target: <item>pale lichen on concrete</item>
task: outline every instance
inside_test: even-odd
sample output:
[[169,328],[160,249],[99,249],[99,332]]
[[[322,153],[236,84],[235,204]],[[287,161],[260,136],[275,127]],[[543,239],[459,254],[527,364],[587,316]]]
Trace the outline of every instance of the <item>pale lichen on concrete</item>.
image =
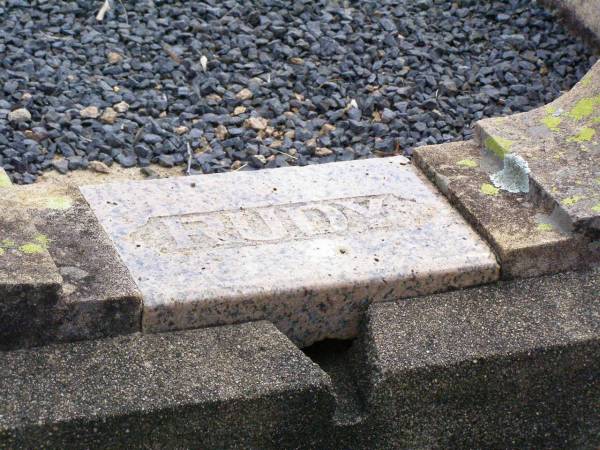
[[46,205],[48,209],[55,209],[60,210],[69,209],[73,204],[72,199],[66,196],[49,196],[47,199]]
[[521,157],[515,154],[507,154],[504,158],[504,166],[502,170],[490,176],[491,181],[497,188],[505,190],[512,193],[529,193],[529,176],[530,170],[527,162]]
[[51,240],[45,234],[36,234],[32,240],[29,240],[19,245],[13,239],[4,239],[0,241],[0,256],[5,255],[8,250],[22,254],[31,255],[43,253],[46,251]]
[[542,123],[549,129],[552,131],[558,131],[558,128],[562,120],[560,117],[557,117],[553,115],[548,115],[542,119]]
[[12,184],[10,179],[6,173],[2,170],[0,172],[0,188],[4,188],[12,186],[10,185]]
[[582,200],[584,200],[586,197],[582,195],[577,195],[563,199],[561,203],[566,206],[570,206],[574,205]]
[[590,97],[584,98],[578,101],[573,108],[569,111],[568,116],[576,120],[581,120],[593,114],[596,106],[600,105],[600,96],[596,96],[594,97]]
[[547,232],[554,231],[554,227],[552,224],[548,223],[541,223],[537,225],[536,229],[540,231]]

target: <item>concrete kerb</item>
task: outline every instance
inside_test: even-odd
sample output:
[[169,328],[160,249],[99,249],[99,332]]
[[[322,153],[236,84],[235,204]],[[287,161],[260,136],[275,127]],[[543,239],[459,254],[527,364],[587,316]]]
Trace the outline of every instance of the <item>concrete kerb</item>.
[[[600,444],[600,309],[600,274],[598,268],[585,272],[572,272],[538,278],[498,283],[441,294],[370,305],[357,342],[338,363],[331,364],[331,377],[302,354],[283,334],[266,321],[188,331],[100,339],[0,353],[0,391],[8,393],[0,407],[0,448],[108,446],[184,447],[319,448],[459,448],[471,447],[568,448],[596,449]],[[56,304],[56,290],[69,284],[77,289],[78,267],[75,249],[64,254],[41,238],[33,242],[48,256],[51,293],[42,297]],[[331,382],[354,383],[355,411],[342,416],[335,411],[335,396],[339,407],[344,391]],[[56,220],[55,234],[75,218],[71,214],[35,213],[35,226]],[[103,233],[86,205],[63,208],[76,216],[82,213],[91,229]],[[89,246],[114,252],[105,262],[120,261],[104,233],[100,243]],[[140,301],[136,286],[129,283],[122,297]],[[93,339],[118,333],[75,333],[79,339]],[[9,188],[9,178],[0,169],[0,190],[18,192]],[[345,370],[351,375],[343,380],[332,372]],[[30,204],[23,214],[39,208]],[[554,271],[540,270],[530,276]],[[41,325],[30,318],[36,330]],[[568,263],[557,270],[574,267]]]
[[[7,349],[42,345],[53,342],[84,340],[130,333],[140,330],[141,314],[141,296],[127,269],[120,260],[111,242],[105,234],[85,201],[74,188],[66,186],[54,187],[31,185],[3,189],[1,202],[4,211],[15,211],[23,216],[17,227],[34,227],[30,240],[46,253],[60,279],[56,300],[40,314],[40,319],[31,323],[29,327],[20,327],[18,339],[0,342],[0,348]],[[24,267],[15,263],[14,270],[23,271]],[[6,249],[2,258],[7,259],[9,249]],[[28,314],[36,316],[33,306]]]
[[0,383],[3,400],[0,404],[0,448],[220,448],[236,446],[247,448],[310,448],[326,435],[334,409],[329,377],[269,323],[261,322],[240,325],[162,334],[136,335],[66,344],[56,344],[38,348],[0,353]]
[[156,446],[282,448],[463,448],[477,444],[483,447],[594,448],[600,443],[600,307],[597,300],[600,289],[599,269],[494,284],[430,296],[370,306],[361,336],[338,368],[325,365],[329,371],[344,370],[351,375],[359,401],[353,414],[336,414],[334,400],[336,390],[338,408],[345,401],[330,377],[269,323],[262,322],[169,333],[135,335],[0,353],[0,384],[6,400],[0,407],[0,447],[109,447],[117,442],[135,446]]
[[368,412],[362,430],[378,430],[370,433],[371,442],[386,448],[595,448],[600,444],[600,307],[597,300],[600,292],[600,269],[585,272],[572,272],[538,278],[507,282],[390,303],[373,305],[369,310],[356,352],[362,371],[359,381]]

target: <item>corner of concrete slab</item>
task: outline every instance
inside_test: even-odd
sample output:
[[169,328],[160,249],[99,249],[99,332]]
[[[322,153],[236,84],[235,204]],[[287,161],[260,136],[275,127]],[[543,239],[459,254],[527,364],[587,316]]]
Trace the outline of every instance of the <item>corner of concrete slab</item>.
[[598,295],[600,287],[600,270],[566,273],[541,278],[513,281],[391,303],[372,305],[369,309],[361,342],[366,376],[363,380],[370,420],[367,429],[378,430],[378,442],[394,443],[393,448],[574,448],[596,449],[600,443],[600,339]]
[[[75,188],[67,186],[49,186],[31,185],[4,190],[2,197],[3,209],[11,214],[21,214],[28,217],[17,222],[30,224],[36,230],[31,232],[32,236],[23,248],[30,256],[39,249],[43,251],[58,280],[50,304],[45,308],[32,308],[22,315],[30,315],[29,326],[18,327],[20,338],[4,344],[5,349],[43,345],[47,343],[101,338],[140,331],[142,298],[127,269],[121,261],[112,243],[104,232],[87,204]],[[8,252],[0,243],[0,252]],[[24,284],[15,276],[16,283]],[[10,314],[5,303],[6,314]]]
[[530,201],[527,195],[520,193],[511,193],[493,186],[490,179],[490,163],[476,141],[469,141],[422,147],[414,151],[413,162],[440,190],[468,221],[492,246],[500,262],[503,278],[516,278],[537,276],[576,268],[598,259],[588,247],[591,243],[590,238],[573,232],[569,227],[565,227],[553,214],[553,210],[546,205]]
[[254,322],[239,325],[161,334],[126,336],[0,353],[0,390],[5,394],[0,406],[0,447],[5,448],[264,448],[318,448],[322,440],[330,435],[334,401],[329,377],[272,325],[266,322]]
[[57,305],[62,278],[48,251],[48,237],[36,229],[27,211],[8,208],[3,198],[0,201],[0,278],[0,350],[11,348],[36,339],[42,332],[44,319],[49,311]]

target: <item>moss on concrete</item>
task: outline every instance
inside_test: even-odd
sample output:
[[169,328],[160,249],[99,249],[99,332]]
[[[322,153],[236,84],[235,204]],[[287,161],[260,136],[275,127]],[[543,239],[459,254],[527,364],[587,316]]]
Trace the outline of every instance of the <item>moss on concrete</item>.
[[585,128],[580,129],[578,133],[574,135],[567,139],[567,141],[572,142],[580,142],[578,143],[588,142],[592,140],[596,133],[597,132],[593,129],[588,127],[583,127]]
[[549,114],[549,115],[543,118],[542,123],[547,126],[546,127],[552,131],[558,131],[558,128],[562,120],[560,117],[557,117],[551,114]]
[[468,168],[474,168],[478,166],[478,164],[475,160],[468,158],[464,159],[463,159],[457,162],[457,165]]
[[568,112],[568,116],[576,120],[581,120],[593,114],[596,106],[600,105],[600,96],[596,96],[594,97],[590,97],[584,98],[578,101],[572,109]]
[[499,189],[491,184],[487,183],[483,183],[481,186],[480,190],[483,194],[491,196],[495,196],[499,193]]
[[0,170],[0,188],[4,188],[8,187],[12,185],[12,183],[9,177],[6,173],[1,167]]
[[490,136],[484,140],[485,148],[493,153],[500,158],[503,159],[506,154],[510,152],[511,147],[513,146],[514,142],[508,139],[498,136]]

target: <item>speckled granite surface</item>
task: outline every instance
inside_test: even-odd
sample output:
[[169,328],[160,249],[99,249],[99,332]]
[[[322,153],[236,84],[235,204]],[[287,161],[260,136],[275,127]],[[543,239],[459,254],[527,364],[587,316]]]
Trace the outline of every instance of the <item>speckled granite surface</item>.
[[80,188],[130,270],[144,297],[143,330],[150,332],[200,327],[262,319],[268,319],[300,346],[328,337],[343,338],[354,336],[362,313],[369,303],[411,296],[492,281],[498,277],[498,266],[490,249],[436,191],[434,187],[401,157],[293,168],[90,186]]
[[577,229],[589,229],[600,230],[600,63],[599,61],[573,89],[548,105],[528,112],[506,117],[486,119],[478,122],[476,127],[482,142],[487,149],[501,159],[508,153],[515,153],[526,160],[531,170],[529,175],[532,194],[557,206],[557,211]]

